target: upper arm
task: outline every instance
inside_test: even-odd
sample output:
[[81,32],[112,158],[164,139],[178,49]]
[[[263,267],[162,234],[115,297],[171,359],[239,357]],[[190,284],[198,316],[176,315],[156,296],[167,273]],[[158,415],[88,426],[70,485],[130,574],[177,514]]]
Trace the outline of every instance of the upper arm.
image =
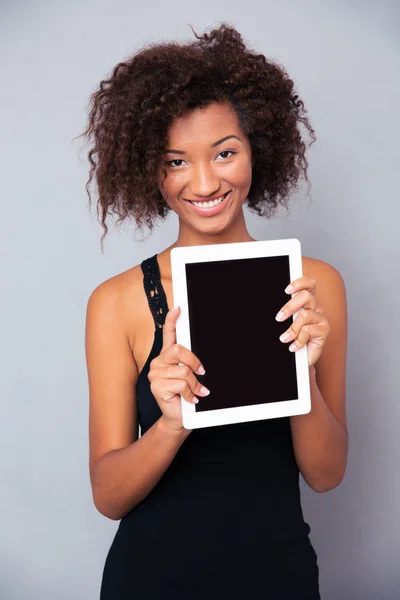
[[92,292],[87,304],[85,342],[89,389],[89,458],[91,481],[95,462],[103,455],[113,450],[125,447],[138,439],[138,424],[135,387],[138,376],[138,370],[129,345],[127,332],[123,317],[123,308],[118,284],[112,279],[103,283]]
[[317,383],[325,402],[335,417],[347,432],[346,413],[346,366],[347,344],[347,307],[346,290],[343,278],[337,269],[327,263],[319,261],[319,266],[316,272],[316,296],[328,320],[330,327],[330,332],[324,346],[321,354],[315,365]]

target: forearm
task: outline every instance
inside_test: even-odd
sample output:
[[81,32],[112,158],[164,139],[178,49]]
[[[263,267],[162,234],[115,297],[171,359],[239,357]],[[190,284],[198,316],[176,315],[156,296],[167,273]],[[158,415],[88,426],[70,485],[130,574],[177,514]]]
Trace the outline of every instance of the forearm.
[[315,491],[322,492],[336,487],[343,478],[346,468],[348,445],[347,433],[328,408],[317,385],[315,367],[311,367],[310,372],[311,412],[305,415],[290,416],[293,444],[297,462],[302,475],[306,481]]
[[98,460],[93,470],[92,481],[93,497],[96,508],[103,514],[113,520],[119,520],[147,496],[159,481],[171,463],[185,439],[190,435],[190,430],[174,431],[165,424],[162,416],[147,432],[132,444],[124,448],[111,451]]

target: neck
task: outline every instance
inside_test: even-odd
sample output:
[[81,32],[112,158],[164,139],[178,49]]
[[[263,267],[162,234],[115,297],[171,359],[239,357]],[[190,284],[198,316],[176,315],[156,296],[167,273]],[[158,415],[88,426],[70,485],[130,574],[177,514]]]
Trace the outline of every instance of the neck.
[[178,239],[170,248],[181,246],[188,246],[231,243],[253,241],[257,241],[251,237],[247,229],[243,211],[242,209],[237,217],[231,224],[229,228],[219,231],[212,232],[212,231],[203,232],[200,230],[196,230],[190,227],[180,219]]
[[221,232],[212,233],[208,232],[203,232],[190,228],[185,224],[180,221],[179,234],[177,240],[170,246],[158,254],[158,260],[163,276],[167,279],[171,279],[170,252],[174,247],[218,244],[256,241],[249,233],[247,229],[243,213],[242,211],[238,218],[229,229]]

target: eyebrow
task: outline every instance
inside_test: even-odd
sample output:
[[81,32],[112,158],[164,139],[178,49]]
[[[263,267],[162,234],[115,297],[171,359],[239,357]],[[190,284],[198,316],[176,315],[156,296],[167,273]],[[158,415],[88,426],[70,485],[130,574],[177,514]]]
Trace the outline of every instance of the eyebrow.
[[[227,140],[233,138],[234,138],[242,142],[242,141],[238,136],[234,135],[228,135],[215,142],[211,144],[211,147],[215,147],[221,144]],[[168,149],[164,152],[165,154],[170,153],[184,155],[187,153],[185,152],[180,150]]]

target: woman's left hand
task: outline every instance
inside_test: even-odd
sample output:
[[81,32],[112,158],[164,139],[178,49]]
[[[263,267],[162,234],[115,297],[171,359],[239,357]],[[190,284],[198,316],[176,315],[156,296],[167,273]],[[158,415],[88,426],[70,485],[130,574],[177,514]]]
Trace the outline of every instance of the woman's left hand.
[[325,343],[330,332],[330,327],[327,317],[318,301],[316,297],[316,280],[308,277],[303,276],[292,282],[285,290],[286,293],[295,294],[282,308],[279,312],[283,312],[282,318],[275,317],[279,321],[284,321],[300,309],[299,313],[288,330],[278,338],[283,342],[293,342],[288,350],[295,351],[307,344],[308,363],[309,367],[313,366],[318,360],[322,352]]

